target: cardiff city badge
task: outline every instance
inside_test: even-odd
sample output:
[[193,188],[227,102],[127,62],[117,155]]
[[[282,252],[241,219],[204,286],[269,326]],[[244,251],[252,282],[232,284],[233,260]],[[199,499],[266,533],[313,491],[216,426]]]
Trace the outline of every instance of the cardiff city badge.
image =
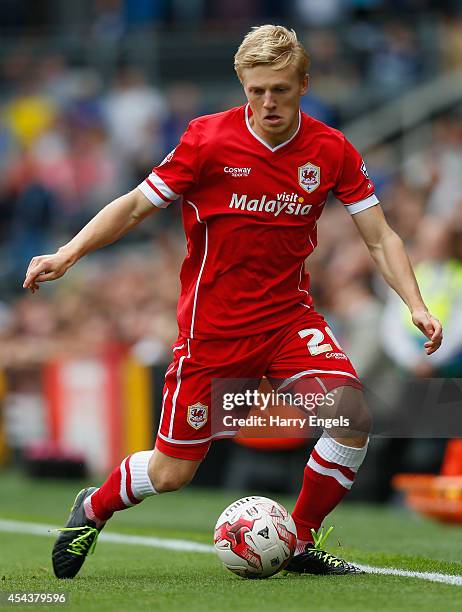
[[303,189],[309,193],[311,193],[319,187],[320,183],[321,170],[320,167],[309,162],[304,165],[298,168],[298,181],[300,185]]
[[188,406],[187,417],[187,421],[191,427],[197,430],[204,426],[207,421],[208,417],[208,406],[200,403],[195,403],[195,404]]

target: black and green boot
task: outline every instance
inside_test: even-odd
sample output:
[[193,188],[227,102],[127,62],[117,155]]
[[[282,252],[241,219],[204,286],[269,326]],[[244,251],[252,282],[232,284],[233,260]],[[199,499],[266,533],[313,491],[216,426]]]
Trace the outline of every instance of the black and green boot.
[[90,487],[81,490],[77,495],[71,510],[65,527],[58,530],[60,533],[53,547],[52,558],[54,572],[57,578],[63,579],[75,577],[84,563],[86,556],[94,550],[99,533],[104,526],[97,528],[94,522],[87,518],[84,509],[84,500],[96,490],[96,487]]
[[299,554],[295,555],[284,569],[287,572],[304,574],[325,575],[340,575],[363,574],[363,570],[356,566],[323,550],[322,546],[333,529],[331,526],[324,535],[323,527],[317,534],[314,530],[311,530],[314,542],[306,545],[305,551]]

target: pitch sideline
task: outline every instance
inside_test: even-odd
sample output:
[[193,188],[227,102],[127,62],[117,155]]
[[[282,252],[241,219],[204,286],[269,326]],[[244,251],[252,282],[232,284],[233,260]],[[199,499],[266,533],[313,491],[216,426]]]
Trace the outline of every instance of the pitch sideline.
[[[161,538],[146,536],[140,536],[106,532],[100,535],[99,540],[113,543],[144,546],[186,552],[214,553],[214,546],[186,540]],[[391,568],[385,568],[356,564],[367,573],[405,577],[458,586],[462,586],[462,576],[430,572],[421,572]],[[5,532],[54,537],[57,527],[49,525],[19,521],[0,519],[0,532]]]

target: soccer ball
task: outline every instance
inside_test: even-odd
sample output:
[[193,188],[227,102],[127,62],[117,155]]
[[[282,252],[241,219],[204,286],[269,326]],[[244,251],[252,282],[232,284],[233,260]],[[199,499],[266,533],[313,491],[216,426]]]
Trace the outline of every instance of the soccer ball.
[[215,548],[220,559],[226,568],[238,575],[247,578],[266,578],[282,570],[294,554],[297,540],[295,524],[290,514],[281,504],[265,497],[255,496],[250,496],[239,499],[226,508],[218,519],[215,527],[214,538]]

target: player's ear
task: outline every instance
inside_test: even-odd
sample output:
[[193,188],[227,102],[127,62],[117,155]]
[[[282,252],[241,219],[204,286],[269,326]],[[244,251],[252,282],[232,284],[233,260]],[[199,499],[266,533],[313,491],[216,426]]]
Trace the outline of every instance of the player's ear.
[[301,82],[300,95],[304,95],[308,92],[309,86],[309,75],[307,74],[305,74]]

